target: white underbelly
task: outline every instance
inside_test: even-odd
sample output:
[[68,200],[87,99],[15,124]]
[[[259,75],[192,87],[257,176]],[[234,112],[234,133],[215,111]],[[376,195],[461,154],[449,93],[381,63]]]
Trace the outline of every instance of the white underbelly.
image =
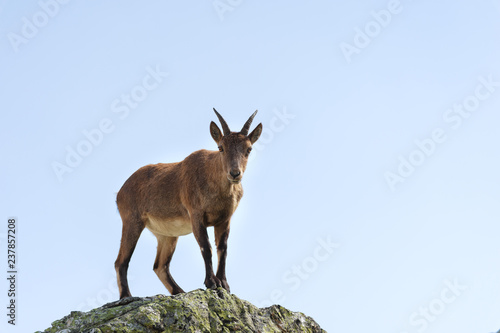
[[161,235],[165,236],[174,237],[186,235],[192,232],[192,228],[190,220],[176,219],[161,219],[149,216],[148,222],[146,226],[153,234],[157,235]]

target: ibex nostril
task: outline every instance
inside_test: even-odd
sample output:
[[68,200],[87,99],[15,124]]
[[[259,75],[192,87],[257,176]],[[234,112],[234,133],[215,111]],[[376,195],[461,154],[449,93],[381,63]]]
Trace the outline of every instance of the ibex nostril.
[[238,178],[236,177],[240,176],[241,172],[239,170],[233,171],[235,170],[231,170],[230,173],[230,175],[234,178]]

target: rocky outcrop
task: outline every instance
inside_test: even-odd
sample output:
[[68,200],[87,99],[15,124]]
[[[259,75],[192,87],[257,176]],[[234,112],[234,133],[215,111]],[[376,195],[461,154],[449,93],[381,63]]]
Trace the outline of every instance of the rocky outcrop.
[[48,333],[66,333],[81,332],[96,333],[119,332],[283,332],[324,332],[313,319],[301,313],[290,311],[278,305],[260,309],[250,303],[230,294],[221,288],[214,290],[204,290],[200,289],[187,293],[171,296],[159,295],[145,298],[133,297],[110,303],[87,312],[72,312],[67,316],[54,322],[51,327],[44,331]]

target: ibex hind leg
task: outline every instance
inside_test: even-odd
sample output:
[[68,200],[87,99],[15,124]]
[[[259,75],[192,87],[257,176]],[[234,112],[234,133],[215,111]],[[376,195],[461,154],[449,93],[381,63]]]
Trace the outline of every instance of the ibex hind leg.
[[140,236],[145,227],[144,222],[136,218],[135,219],[122,216],[123,223],[121,243],[118,256],[115,262],[115,268],[117,275],[117,280],[121,299],[132,296],[131,295],[128,285],[127,276],[127,272],[130,260]]
[[158,241],[157,254],[153,268],[158,277],[172,295],[173,295],[185,292],[181,287],[180,288],[170,274],[169,267],[173,254],[175,250],[178,239],[178,237],[170,237],[166,236],[156,235]]

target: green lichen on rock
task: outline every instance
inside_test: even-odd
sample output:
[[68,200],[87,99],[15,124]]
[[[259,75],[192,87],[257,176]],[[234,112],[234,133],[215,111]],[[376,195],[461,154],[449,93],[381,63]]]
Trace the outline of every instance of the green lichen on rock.
[[200,289],[187,293],[170,296],[160,295],[142,298],[134,297],[110,303],[87,312],[72,312],[67,316],[54,322],[44,333],[97,333],[120,332],[126,333],[133,332],[233,332],[324,332],[313,319],[301,313],[290,311],[278,305],[260,309],[250,303],[230,294],[222,288],[204,290]]

